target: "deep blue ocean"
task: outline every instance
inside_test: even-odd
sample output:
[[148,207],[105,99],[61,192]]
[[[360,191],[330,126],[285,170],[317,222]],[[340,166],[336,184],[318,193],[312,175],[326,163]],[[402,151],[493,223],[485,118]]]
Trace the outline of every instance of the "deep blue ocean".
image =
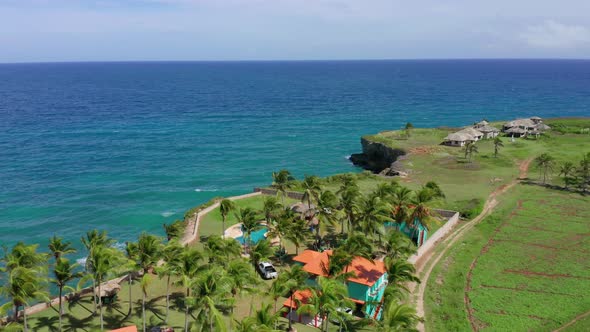
[[536,60],[443,60],[437,61],[243,62],[4,64],[0,66],[0,244],[10,245],[20,240],[45,246],[49,237],[58,234],[78,243],[81,235],[93,228],[105,229],[121,242],[136,238],[142,230],[163,234],[162,224],[182,217],[184,211],[213,197],[240,194],[269,183],[272,172],[286,167],[299,177],[308,174],[326,175],[357,170],[346,160],[347,156],[360,150],[359,136],[384,130],[399,128],[409,121],[418,127],[464,125],[483,118],[494,120],[536,115],[543,117],[570,116],[590,116],[590,61]]

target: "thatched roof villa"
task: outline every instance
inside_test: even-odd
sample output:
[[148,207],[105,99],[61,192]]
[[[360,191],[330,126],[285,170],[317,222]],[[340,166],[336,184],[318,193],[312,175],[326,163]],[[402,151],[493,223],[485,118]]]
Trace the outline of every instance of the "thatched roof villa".
[[544,124],[542,119],[538,116],[534,116],[530,118],[525,118],[513,120],[508,122],[503,125],[503,131],[507,136],[514,137],[524,137],[532,135],[536,137],[540,135],[544,132],[551,129],[550,127]]

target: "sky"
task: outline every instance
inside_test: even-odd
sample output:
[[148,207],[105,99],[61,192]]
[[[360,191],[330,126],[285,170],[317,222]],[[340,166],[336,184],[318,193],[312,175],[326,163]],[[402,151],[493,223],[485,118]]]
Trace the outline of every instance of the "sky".
[[585,0],[274,0],[0,0],[0,62],[183,60],[305,60],[462,58],[590,58],[590,1]]

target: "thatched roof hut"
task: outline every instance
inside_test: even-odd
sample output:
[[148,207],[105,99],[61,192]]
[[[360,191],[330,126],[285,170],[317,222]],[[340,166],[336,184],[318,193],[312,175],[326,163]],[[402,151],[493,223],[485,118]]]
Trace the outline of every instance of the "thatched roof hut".
[[109,282],[100,286],[100,295],[99,292],[99,287],[95,287],[95,293],[97,296],[104,297],[111,297],[115,295],[121,290],[121,286],[118,283],[114,282]]

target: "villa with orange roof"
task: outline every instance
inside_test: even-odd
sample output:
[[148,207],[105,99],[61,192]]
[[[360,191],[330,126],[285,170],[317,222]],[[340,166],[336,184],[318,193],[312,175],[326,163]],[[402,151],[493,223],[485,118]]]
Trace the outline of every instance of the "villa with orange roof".
[[[384,263],[380,261],[376,261],[372,262],[367,259],[360,257],[355,257],[351,263],[347,268],[348,272],[352,272],[354,274],[346,280],[350,299],[357,304],[358,308],[364,307],[363,311],[366,317],[379,319],[381,315],[381,304],[385,288],[387,284],[387,272]],[[328,250],[321,252],[310,250],[306,250],[292,259],[298,264],[302,265],[303,269],[311,275],[307,282],[311,286],[315,285],[317,276],[327,276],[325,269],[329,264],[329,261],[332,251]],[[297,300],[292,303],[290,298],[283,303],[285,307],[290,307],[296,310],[298,302],[306,303],[310,295],[310,291],[297,291],[293,297]],[[302,322],[302,317],[298,315],[292,319]],[[317,324],[318,317],[312,318]],[[305,323],[311,323],[308,318]]]

